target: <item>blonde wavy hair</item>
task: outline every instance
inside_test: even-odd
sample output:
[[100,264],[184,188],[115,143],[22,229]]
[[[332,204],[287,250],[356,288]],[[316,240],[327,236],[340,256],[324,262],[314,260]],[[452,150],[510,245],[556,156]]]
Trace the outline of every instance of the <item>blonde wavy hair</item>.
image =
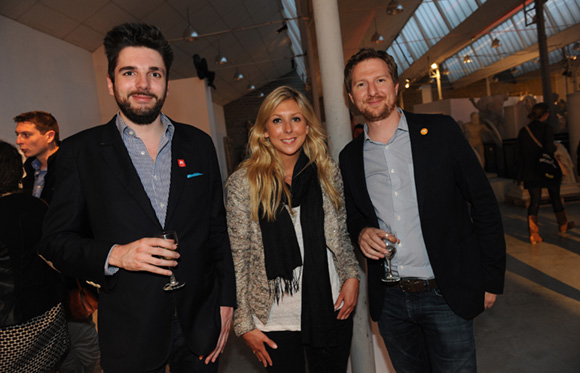
[[282,202],[284,194],[286,201],[290,201],[291,193],[285,181],[285,170],[282,160],[275,149],[265,135],[267,129],[266,125],[275,109],[284,101],[290,99],[296,102],[309,127],[309,131],[302,148],[310,161],[308,165],[313,163],[317,166],[319,181],[328,194],[336,209],[340,208],[342,201],[333,181],[333,171],[326,143],[327,137],[314,112],[312,107],[304,95],[294,89],[287,86],[280,86],[267,96],[261,106],[257,115],[256,121],[250,130],[248,144],[249,157],[240,165],[240,169],[245,168],[250,185],[250,203],[253,220],[258,220],[260,207],[263,211],[261,218],[265,218],[269,221],[275,220],[276,212]]

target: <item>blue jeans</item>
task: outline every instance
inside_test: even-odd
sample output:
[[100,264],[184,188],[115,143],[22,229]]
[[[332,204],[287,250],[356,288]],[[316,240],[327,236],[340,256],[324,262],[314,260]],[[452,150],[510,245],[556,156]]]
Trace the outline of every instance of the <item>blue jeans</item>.
[[473,320],[465,320],[454,313],[443,298],[439,289],[417,293],[405,293],[397,287],[385,287],[383,310],[379,323],[379,328],[395,370],[399,373],[446,372],[476,372],[476,362]]

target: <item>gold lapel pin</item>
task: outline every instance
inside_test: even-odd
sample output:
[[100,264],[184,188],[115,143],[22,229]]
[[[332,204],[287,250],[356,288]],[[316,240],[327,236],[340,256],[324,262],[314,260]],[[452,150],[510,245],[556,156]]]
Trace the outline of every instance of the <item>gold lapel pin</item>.
[[428,133],[428,129],[426,128],[422,128],[420,132],[422,135],[426,135]]

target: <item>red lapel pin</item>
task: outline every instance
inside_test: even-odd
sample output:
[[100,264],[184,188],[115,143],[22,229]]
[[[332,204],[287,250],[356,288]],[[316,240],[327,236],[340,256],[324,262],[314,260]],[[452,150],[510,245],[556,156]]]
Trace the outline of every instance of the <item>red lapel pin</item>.
[[186,164],[184,160],[182,159],[178,159],[178,166],[184,168],[182,167],[186,167]]

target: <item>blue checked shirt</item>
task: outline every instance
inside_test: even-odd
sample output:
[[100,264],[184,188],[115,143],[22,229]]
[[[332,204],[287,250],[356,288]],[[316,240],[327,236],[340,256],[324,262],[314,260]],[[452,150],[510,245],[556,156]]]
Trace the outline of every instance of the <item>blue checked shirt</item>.
[[165,224],[171,177],[171,143],[174,132],[174,127],[165,114],[161,114],[161,119],[164,129],[164,133],[160,141],[155,161],[152,160],[143,142],[130,127],[125,124],[120,115],[117,115],[116,124],[122,137],[123,142],[129,154],[133,164],[140,178],[142,184],[151,202],[162,228]]

